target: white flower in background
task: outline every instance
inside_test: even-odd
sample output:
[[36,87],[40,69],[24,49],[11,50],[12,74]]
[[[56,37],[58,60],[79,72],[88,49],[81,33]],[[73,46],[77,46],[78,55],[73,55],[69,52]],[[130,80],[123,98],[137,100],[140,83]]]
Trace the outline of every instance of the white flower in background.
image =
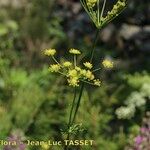
[[150,83],[147,83],[143,84],[143,85],[141,89],[141,94],[142,92],[144,96],[149,98],[150,100]]
[[135,107],[131,105],[132,106],[126,107],[127,106],[122,106],[116,110],[116,114],[119,119],[129,119],[133,117],[135,112]]
[[131,94],[127,100],[126,103],[128,105],[135,105],[135,107],[140,107],[144,105],[145,105],[146,101],[142,93],[140,92],[135,92],[131,93]]

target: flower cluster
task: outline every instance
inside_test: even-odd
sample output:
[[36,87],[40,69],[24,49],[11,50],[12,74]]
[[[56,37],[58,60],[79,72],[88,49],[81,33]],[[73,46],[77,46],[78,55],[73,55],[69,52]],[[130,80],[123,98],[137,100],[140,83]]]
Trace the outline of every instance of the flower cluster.
[[95,5],[97,1],[98,0],[87,0],[87,5],[89,8],[93,8]]
[[102,66],[103,64],[104,68],[110,69],[113,68],[114,64],[113,62],[108,59],[106,59],[102,61]]
[[[85,82],[89,84],[99,86],[101,85],[101,81],[100,80],[95,78],[94,72],[95,72],[100,69],[100,68],[93,70],[93,65],[92,63],[87,61],[82,64],[83,67],[77,65],[77,55],[79,55],[82,53],[78,50],[73,48],[69,50],[69,53],[72,54],[74,62],[67,61],[63,61],[65,62],[60,63],[56,60],[54,56],[56,52],[56,50],[54,49],[46,49],[44,52],[45,55],[50,56],[51,56],[55,63],[56,64],[51,64],[48,71],[58,73],[65,76],[69,85],[74,87],[79,86],[80,82]],[[105,59],[107,60],[103,60],[102,64],[104,68],[112,68],[113,66],[113,62],[110,62],[112,61]]]
[[126,0],[118,0],[116,4],[113,6],[112,10],[107,12],[106,14],[108,15],[104,16],[104,12],[106,4],[106,0],[103,1],[103,5],[101,9],[100,4],[100,0],[80,0],[81,2],[81,3],[88,14],[98,29],[102,28],[103,26],[107,24],[120,14],[124,9],[126,6]]
[[135,91],[131,93],[125,102],[125,106],[123,106],[119,107],[116,111],[117,117],[120,119],[128,119],[132,118],[135,114],[137,108],[140,108],[146,105],[146,99],[147,101],[146,97],[150,97],[150,88],[149,83],[144,83],[140,90],[141,91]]
[[129,119],[133,117],[135,113],[137,107],[138,108],[139,108],[145,105],[146,101],[142,94],[143,93],[136,92],[135,92],[131,93],[131,94],[126,101],[125,105],[127,106],[122,106],[117,109],[116,112],[117,115],[119,119]]
[[54,49],[46,49],[44,52],[45,55],[50,56],[54,56],[56,52],[56,50]]
[[107,12],[107,16],[103,19],[106,20],[110,20],[115,17],[119,15],[121,13],[119,12],[123,12],[122,11],[125,7],[126,5],[125,0],[118,0],[118,2],[114,5],[112,10]]
[[130,119],[134,116],[135,112],[135,107],[131,105],[131,106],[126,107],[128,106],[122,106],[117,109],[116,112],[118,119]]

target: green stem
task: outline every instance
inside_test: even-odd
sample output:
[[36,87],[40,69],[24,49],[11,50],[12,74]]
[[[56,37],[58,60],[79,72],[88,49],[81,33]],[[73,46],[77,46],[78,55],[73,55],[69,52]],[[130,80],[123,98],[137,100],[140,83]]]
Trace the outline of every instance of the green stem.
[[[77,113],[79,109],[80,104],[83,92],[85,83],[83,81],[82,83],[78,99],[75,110],[73,117],[72,119],[73,110],[75,105],[76,93],[76,88],[74,92],[74,97],[70,113],[69,121],[68,126],[68,130],[70,127],[74,122],[76,118]],[[97,30],[94,41],[92,48],[91,57],[90,62],[92,62],[93,57],[95,48],[98,38],[99,33],[99,29],[97,29]],[[65,145],[64,150],[68,150],[68,145]],[[69,141],[70,135],[68,132],[67,138]]]
[[76,67],[77,58],[75,54],[74,57],[74,67]]
[[106,4],[106,0],[104,0],[104,1],[101,13],[100,19],[100,21],[103,16]]
[[81,87],[78,100],[77,103],[74,115],[72,121],[71,125],[72,124],[74,123],[74,122],[79,108],[82,95],[84,88],[84,81],[81,86]]
[[74,92],[74,96],[71,108],[70,113],[68,125],[68,130],[70,128],[71,124],[72,115],[75,102],[76,98],[76,95],[77,91],[75,87]]
[[99,0],[97,0],[97,8],[98,12],[97,13],[98,23],[99,25],[100,19],[100,5]]
[[102,68],[98,68],[94,70],[91,72],[95,72],[100,70]]
[[[79,96],[75,110],[74,116],[72,120],[72,123],[70,124],[73,124],[76,118],[77,113],[79,108],[82,95],[84,88],[84,81],[81,86],[81,87],[80,91]],[[99,33],[99,29],[97,29],[94,41],[92,48],[91,57],[90,62],[92,62],[93,57],[95,48],[98,38]]]
[[96,45],[98,39],[99,31],[101,30],[97,29],[96,34],[94,40],[94,42],[92,48],[91,55],[90,62],[92,62],[93,58]]
[[[75,103],[77,93],[77,89],[75,87],[74,92],[74,98],[73,99],[71,108],[69,118],[68,125],[68,129],[67,140],[69,140],[70,136],[69,132],[69,128],[70,128],[72,124],[71,123],[73,111]],[[68,146],[66,144],[64,147],[64,150],[67,150],[68,148]]]
[[55,62],[60,66],[62,67],[59,62],[58,62],[54,56],[52,56],[52,58],[54,61]]

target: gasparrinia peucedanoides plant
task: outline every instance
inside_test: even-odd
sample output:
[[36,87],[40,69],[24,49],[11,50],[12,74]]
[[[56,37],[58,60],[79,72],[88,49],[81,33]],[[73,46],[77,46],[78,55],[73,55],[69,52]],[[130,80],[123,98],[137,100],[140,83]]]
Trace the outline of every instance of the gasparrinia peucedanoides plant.
[[[68,85],[74,88],[74,95],[72,104],[70,112],[68,124],[67,129],[67,135],[66,139],[70,139],[70,135],[72,134],[71,130],[74,125],[74,122],[79,108],[82,95],[84,88],[85,83],[92,85],[99,86],[101,85],[101,80],[96,78],[95,77],[94,73],[102,69],[101,67],[97,68],[96,69],[94,65],[92,62],[93,57],[95,48],[97,42],[98,36],[100,29],[106,25],[114,19],[123,11],[126,6],[126,0],[117,0],[116,4],[113,6],[112,10],[108,11],[104,17],[104,13],[106,5],[106,0],[102,1],[102,8],[100,7],[101,5],[101,0],[80,0],[81,3],[87,13],[90,17],[91,19],[94,23],[97,29],[96,35],[91,50],[91,58],[81,64],[77,64],[77,59],[78,55],[81,55],[82,53],[80,50],[73,48],[69,50],[70,55],[72,55],[73,61],[66,60],[66,61],[60,63],[55,57],[56,51],[55,49],[45,49],[44,54],[52,58],[55,64],[51,64],[49,68],[49,71],[53,73],[57,73],[63,76],[67,79]],[[113,68],[114,65],[112,61],[108,59],[104,59],[100,64],[104,67],[103,68],[109,69]],[[80,88],[79,94],[77,97],[77,88]],[[65,146],[64,150],[68,150],[68,146]]]

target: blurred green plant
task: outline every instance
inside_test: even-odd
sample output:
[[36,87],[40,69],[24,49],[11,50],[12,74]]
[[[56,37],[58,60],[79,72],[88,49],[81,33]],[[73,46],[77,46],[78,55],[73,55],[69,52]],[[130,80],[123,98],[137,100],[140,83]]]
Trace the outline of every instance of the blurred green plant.
[[127,75],[126,78],[129,85],[135,89],[139,90],[137,91],[133,91],[128,97],[126,101],[125,99],[125,106],[122,106],[116,110],[116,113],[119,119],[129,119],[135,116],[136,109],[140,109],[141,111],[145,111],[146,107],[146,104],[149,103],[150,97],[150,75],[147,73],[137,74],[137,73],[134,75]]

